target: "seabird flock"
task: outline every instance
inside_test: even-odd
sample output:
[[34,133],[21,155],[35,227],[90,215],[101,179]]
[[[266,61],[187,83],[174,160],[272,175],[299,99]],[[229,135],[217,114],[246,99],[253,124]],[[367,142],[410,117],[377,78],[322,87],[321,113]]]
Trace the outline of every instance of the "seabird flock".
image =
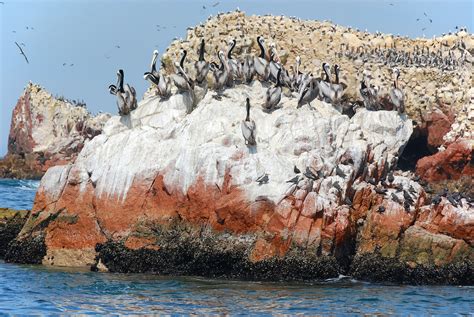
[[[297,55],[294,67],[290,66],[291,73],[283,66],[277,52],[275,43],[271,43],[268,52],[265,46],[265,41],[262,36],[258,36],[257,41],[260,51],[259,55],[246,55],[241,60],[231,55],[236,45],[236,39],[231,39],[226,53],[220,49],[217,54],[220,65],[215,62],[209,62],[205,60],[205,39],[200,40],[199,59],[194,64],[195,78],[191,78],[186,70],[185,63],[187,50],[180,50],[180,60],[174,62],[175,72],[169,76],[157,70],[156,65],[159,53],[156,49],[153,53],[149,72],[144,72],[144,78],[157,88],[156,92],[162,99],[170,98],[172,82],[176,87],[178,93],[189,93],[192,101],[186,112],[190,114],[197,104],[195,89],[197,85],[206,91],[208,86],[207,77],[209,70],[213,75],[213,87],[216,92],[215,98],[220,100],[226,87],[231,87],[235,84],[249,84],[255,79],[269,83],[262,109],[266,112],[271,112],[278,109],[284,88],[297,94],[297,109],[307,104],[312,109],[311,102],[316,99],[332,104],[338,111],[351,114],[355,108],[362,105],[369,110],[395,110],[401,113],[405,113],[404,95],[398,84],[400,72],[397,68],[393,68],[393,86],[388,95],[383,97],[379,95],[380,88],[370,83],[370,76],[363,72],[359,90],[362,101],[352,103],[343,97],[348,85],[340,81],[340,74],[341,69],[337,64],[332,67],[327,63],[322,64],[323,77],[316,77],[311,73],[305,73],[300,70],[301,58]],[[117,73],[117,85],[109,85],[109,92],[117,97],[117,103],[120,115],[126,115],[137,107],[137,102],[135,89],[127,84],[124,86],[124,71],[120,69]],[[252,146],[256,144],[254,132],[256,125],[254,121],[250,119],[250,99],[246,98],[246,117],[241,126],[246,145]]]

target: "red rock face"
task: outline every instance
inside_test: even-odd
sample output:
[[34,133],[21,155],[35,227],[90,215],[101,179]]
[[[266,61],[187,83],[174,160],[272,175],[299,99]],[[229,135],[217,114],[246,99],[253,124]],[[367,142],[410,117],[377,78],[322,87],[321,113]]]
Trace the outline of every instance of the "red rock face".
[[101,134],[102,125],[108,117],[98,119],[90,117],[86,110],[55,99],[40,87],[29,83],[13,110],[8,141],[8,153],[4,160],[0,161],[0,177],[29,178],[37,178],[45,173],[49,167],[74,162],[83,147],[85,141]]
[[454,116],[451,114],[446,114],[440,111],[434,111],[424,116],[424,125],[425,125],[428,138],[428,144],[431,148],[436,149],[445,143],[443,138],[450,130],[451,126],[454,121]]
[[31,153],[35,145],[32,135],[33,128],[32,123],[30,101],[30,95],[28,91],[25,91],[25,94],[20,97],[14,109],[13,108],[12,118],[8,140],[8,153],[13,154],[18,154]]
[[468,140],[460,140],[448,146],[446,150],[437,153],[431,156],[425,157],[421,159],[417,162],[416,170],[417,174],[427,181],[437,181],[449,179],[457,180],[462,176],[474,176],[474,166],[472,162],[473,159],[472,154],[472,142]]

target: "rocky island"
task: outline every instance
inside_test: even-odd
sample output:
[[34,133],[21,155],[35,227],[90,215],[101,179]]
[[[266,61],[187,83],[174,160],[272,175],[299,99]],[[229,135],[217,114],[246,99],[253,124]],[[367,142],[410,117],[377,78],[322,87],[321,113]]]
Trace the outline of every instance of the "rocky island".
[[[332,103],[317,99],[298,108],[298,92],[284,88],[277,108],[265,112],[266,92],[274,84],[259,80],[231,85],[218,95],[209,87],[196,85],[191,99],[188,92],[176,91],[168,98],[159,98],[153,85],[134,110],[121,116],[112,116],[83,144],[77,156],[66,164],[49,167],[42,179],[33,208],[19,234],[7,246],[5,261],[63,266],[86,266],[98,271],[194,275],[265,280],[318,279],[349,275],[362,280],[413,283],[474,284],[474,236],[472,132],[474,107],[471,62],[448,69],[440,67],[414,67],[393,61],[401,71],[400,84],[404,92],[406,111],[356,109],[350,114],[341,113]],[[277,43],[281,64],[288,68],[300,55],[302,71],[318,74],[323,62],[341,65],[341,80],[347,84],[344,101],[352,106],[360,100],[360,82],[363,72],[388,96],[391,85],[391,65],[380,63],[376,49],[413,51],[438,46],[455,51],[461,41],[470,55],[474,46],[473,36],[464,31],[432,40],[403,38],[389,35],[364,33],[328,23],[269,16],[259,17],[234,12],[220,15],[189,31],[186,40],[173,42],[162,58],[164,73],[171,73],[179,49],[187,49],[189,61],[196,61],[201,38],[205,37],[207,54],[215,56],[215,50],[227,47],[221,41],[232,37],[239,41],[234,54],[238,59],[259,51],[255,39],[260,35]],[[251,101],[250,117],[255,123],[255,145],[246,144],[241,131],[241,123],[246,117],[246,97]],[[192,78],[196,77],[191,63],[187,67]]]

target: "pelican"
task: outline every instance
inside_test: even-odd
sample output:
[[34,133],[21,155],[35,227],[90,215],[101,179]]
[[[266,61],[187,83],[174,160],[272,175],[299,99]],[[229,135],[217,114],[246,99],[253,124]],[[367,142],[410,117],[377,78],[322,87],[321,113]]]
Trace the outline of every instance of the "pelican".
[[327,63],[323,63],[322,66],[326,76],[324,79],[319,82],[319,96],[325,101],[329,103],[333,103],[336,99],[336,93],[332,86],[332,85],[330,81],[329,70],[329,66]]
[[371,87],[367,87],[365,75],[363,79],[361,82],[361,86],[359,91],[363,99],[364,105],[367,110],[371,110],[374,111],[379,109],[380,107],[378,100],[378,88],[375,86]]
[[201,84],[206,79],[209,69],[209,63],[205,61],[204,57],[205,49],[205,42],[202,38],[201,43],[199,55],[199,60],[195,62],[196,74],[196,80],[198,84]]
[[254,67],[256,72],[263,80],[267,80],[268,76],[268,69],[267,67],[268,63],[266,59],[264,44],[264,40],[262,36],[258,36],[257,38],[257,42],[259,46],[261,51],[260,56],[254,58]]
[[300,56],[296,56],[296,60],[295,67],[292,80],[293,82],[294,88],[298,91],[302,82],[303,74],[304,73],[300,72],[299,68],[301,64],[301,58]]
[[298,102],[297,108],[299,108],[305,104],[307,103],[311,108],[311,101],[313,101],[319,94],[319,88],[318,81],[315,77],[314,79],[312,76],[307,79],[301,84],[301,88],[299,93]]
[[339,65],[336,64],[334,67],[335,77],[335,83],[331,85],[335,92],[335,98],[336,100],[340,100],[340,99],[343,95],[347,86],[345,83],[340,83],[339,78],[339,73],[340,69]]
[[252,81],[254,74],[255,76],[254,59],[249,55],[246,55],[242,64],[242,72],[243,78],[245,82],[249,83]]
[[276,80],[277,75],[281,66],[277,61],[278,58],[276,50],[276,44],[272,42],[270,45],[270,50],[269,54],[270,56],[270,60],[267,65],[268,70],[266,72],[271,80]]
[[390,91],[390,98],[396,109],[397,109],[398,113],[404,113],[405,111],[404,98],[404,93],[398,87],[398,81],[400,74],[399,68],[395,68],[394,71],[395,78],[394,79],[393,86],[394,86]]
[[129,114],[133,110],[137,108],[137,104],[136,95],[135,89],[127,84],[124,86],[123,81],[124,83],[124,73],[121,68],[117,73],[117,85],[109,85],[109,92],[117,97],[117,104],[119,112],[121,116]]
[[179,63],[175,62],[176,73],[171,75],[171,77],[176,87],[177,87],[179,92],[192,91],[194,87],[194,83],[188,76],[184,70],[184,61],[186,57],[187,53],[187,51],[185,50],[181,50],[181,58]]
[[242,134],[245,140],[246,145],[254,146],[256,145],[255,134],[256,126],[254,120],[250,120],[250,102],[249,98],[246,98],[246,110],[247,114],[245,120],[241,121],[241,126]]
[[156,70],[156,63],[159,53],[156,49],[153,53],[151,65],[151,72],[144,72],[144,79],[147,80],[156,86],[158,90],[158,95],[165,98],[171,96],[171,86],[169,78],[165,76]]
[[182,67],[182,63],[175,62],[176,73],[171,75],[171,77],[175,85],[178,89],[178,92],[189,93],[190,98],[190,102],[186,103],[186,111],[188,114],[192,112],[195,106],[196,99],[194,91],[194,83],[188,76]]
[[274,109],[277,106],[281,99],[281,95],[282,91],[280,79],[281,75],[281,68],[280,68],[277,74],[277,81],[275,86],[273,87],[269,87],[266,93],[266,98],[265,102],[263,106],[265,110],[270,111]]
[[232,58],[232,52],[236,45],[236,41],[237,40],[233,39],[229,42],[229,48],[227,54],[227,62],[229,67],[230,75],[228,78],[229,83],[228,84],[232,85],[232,80],[238,79],[242,78],[242,72],[241,65],[237,60]]
[[220,67],[217,67],[217,64],[213,63],[211,65],[211,72],[212,70],[214,75],[215,81],[215,87],[216,91],[220,92],[224,87],[227,82],[229,75],[229,67],[225,59],[225,55],[223,51],[219,51],[218,53],[218,57],[221,63]]

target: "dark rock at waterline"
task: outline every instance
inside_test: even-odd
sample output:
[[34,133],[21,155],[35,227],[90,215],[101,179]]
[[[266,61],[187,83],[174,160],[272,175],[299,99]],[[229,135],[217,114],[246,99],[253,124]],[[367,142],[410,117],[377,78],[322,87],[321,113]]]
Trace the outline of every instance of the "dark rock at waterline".
[[474,264],[470,259],[465,259],[452,263],[440,266],[428,265],[430,266],[412,266],[393,258],[383,257],[376,253],[364,254],[355,256],[348,274],[356,279],[374,282],[388,282],[406,284],[439,284],[462,285],[474,285]]
[[25,223],[28,217],[29,212],[25,210],[20,211],[9,209],[4,208],[0,208],[0,258],[4,257],[10,242],[15,239]]
[[24,239],[20,240],[15,239],[9,243],[7,251],[5,255],[5,261],[13,263],[34,264],[41,264],[43,258],[46,254],[46,247],[44,239],[44,235],[41,234],[34,237],[31,236]]

